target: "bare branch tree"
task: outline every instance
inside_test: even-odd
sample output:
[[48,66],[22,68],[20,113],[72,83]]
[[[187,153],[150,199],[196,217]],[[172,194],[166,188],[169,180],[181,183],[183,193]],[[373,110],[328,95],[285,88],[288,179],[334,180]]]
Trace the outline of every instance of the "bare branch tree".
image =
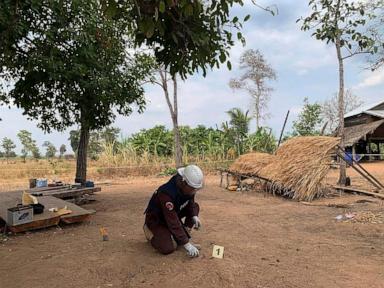
[[[322,115],[323,121],[327,124],[326,133],[330,134],[331,133],[335,132],[339,125],[338,110],[338,93],[335,93],[333,97],[325,101],[322,105]],[[353,93],[351,89],[347,89],[345,93],[344,109],[344,113],[347,113],[363,105],[364,103],[361,98],[357,95]]]
[[274,70],[266,61],[262,53],[258,50],[249,49],[243,53],[240,59],[240,69],[245,72],[237,79],[234,78],[230,80],[229,85],[232,89],[239,90],[244,90],[248,92],[252,100],[251,110],[256,121],[256,129],[260,128],[260,122],[268,117],[267,111],[271,93],[274,89],[267,84],[267,80],[276,80],[277,76]]
[[[178,119],[178,91],[177,80],[176,76],[172,76],[169,72],[162,67],[160,67],[157,71],[160,77],[160,80],[153,80],[152,82],[158,85],[162,88],[171,116],[173,125],[174,139],[174,147],[175,163],[177,168],[183,166],[181,137],[179,128]],[[172,96],[168,85],[170,81],[173,87]]]

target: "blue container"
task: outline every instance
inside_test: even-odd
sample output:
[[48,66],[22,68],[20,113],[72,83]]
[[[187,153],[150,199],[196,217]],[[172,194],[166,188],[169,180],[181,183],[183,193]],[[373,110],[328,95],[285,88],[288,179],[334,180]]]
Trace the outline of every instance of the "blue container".
[[[354,164],[353,163],[352,158],[353,160],[353,156],[351,152],[346,152],[345,155],[346,162],[350,165]],[[362,156],[359,154],[355,154],[354,160],[358,162],[362,159]]]
[[350,165],[352,165],[353,161],[352,160],[353,155],[352,157],[352,153],[348,152],[346,152],[345,155],[346,162]]
[[46,187],[48,186],[48,182],[47,179],[37,179],[36,182],[36,186],[37,188]]
[[92,181],[86,181],[85,186],[86,187],[88,188],[89,186],[89,188],[94,187],[94,182]]

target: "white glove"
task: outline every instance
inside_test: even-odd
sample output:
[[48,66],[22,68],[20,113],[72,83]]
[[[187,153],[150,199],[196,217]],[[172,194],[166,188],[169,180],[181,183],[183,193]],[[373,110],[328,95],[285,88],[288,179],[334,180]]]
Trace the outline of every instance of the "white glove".
[[191,257],[198,257],[199,255],[199,251],[195,246],[188,242],[188,243],[185,244],[184,247],[187,251],[188,256]]
[[194,224],[193,229],[194,227],[197,231],[198,230],[200,229],[202,225],[200,220],[198,216],[193,216],[192,219]]

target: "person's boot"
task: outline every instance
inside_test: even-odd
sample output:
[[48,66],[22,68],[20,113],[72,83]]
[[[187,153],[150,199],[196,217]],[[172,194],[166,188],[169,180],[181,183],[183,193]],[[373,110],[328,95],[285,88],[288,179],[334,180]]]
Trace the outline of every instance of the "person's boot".
[[175,251],[178,247],[178,245],[174,237],[173,236],[172,234],[171,236],[172,241]]
[[145,223],[143,227],[145,238],[146,236],[147,241],[149,241],[150,242],[154,235],[153,234],[149,228],[148,228],[146,224]]

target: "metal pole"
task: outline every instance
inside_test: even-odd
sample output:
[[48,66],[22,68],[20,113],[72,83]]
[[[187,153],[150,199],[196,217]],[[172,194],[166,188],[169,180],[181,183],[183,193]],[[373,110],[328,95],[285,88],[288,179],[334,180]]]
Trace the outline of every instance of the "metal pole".
[[280,145],[282,138],[285,128],[287,121],[290,111],[289,109],[288,111],[285,118],[284,124],[281,131],[277,147],[277,149]]

